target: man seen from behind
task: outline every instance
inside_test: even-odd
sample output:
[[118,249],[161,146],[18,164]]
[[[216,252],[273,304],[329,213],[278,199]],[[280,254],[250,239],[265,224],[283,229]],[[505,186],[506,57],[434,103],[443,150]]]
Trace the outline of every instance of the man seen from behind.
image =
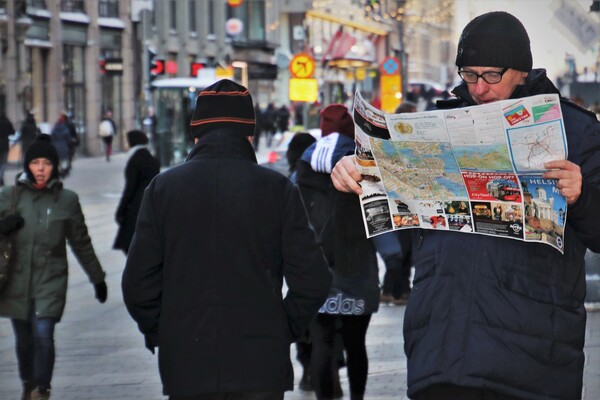
[[[327,295],[331,279],[325,260],[310,226],[297,188],[284,175],[257,164],[251,141],[255,125],[254,107],[248,89],[228,80],[222,80],[202,90],[190,125],[195,144],[185,163],[158,174],[145,191],[122,282],[125,304],[146,339],[146,347],[152,351],[158,346],[159,368],[165,394],[176,400],[250,399],[257,400],[283,400],[285,390],[293,390],[293,371],[290,359],[290,344],[303,334]],[[284,278],[288,289],[286,295],[281,296]]]

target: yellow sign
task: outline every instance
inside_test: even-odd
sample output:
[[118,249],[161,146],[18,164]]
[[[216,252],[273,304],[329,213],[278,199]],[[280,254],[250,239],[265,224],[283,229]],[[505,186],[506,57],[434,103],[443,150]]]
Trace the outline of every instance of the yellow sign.
[[401,85],[401,78],[399,74],[394,75],[381,75],[380,78],[381,106],[382,111],[389,113],[393,113],[400,103],[402,98]]
[[289,69],[291,74],[293,78],[310,78],[313,76],[315,69],[315,62],[313,58],[308,54],[304,53],[299,53],[294,56],[291,61],[289,65]]
[[289,84],[289,93],[290,101],[313,102],[317,101],[318,95],[318,84],[316,79],[311,79],[307,78],[303,79],[295,78],[291,78]]
[[215,71],[215,76],[220,79],[233,79],[234,75],[234,72],[233,67],[229,66],[227,67],[217,67]]

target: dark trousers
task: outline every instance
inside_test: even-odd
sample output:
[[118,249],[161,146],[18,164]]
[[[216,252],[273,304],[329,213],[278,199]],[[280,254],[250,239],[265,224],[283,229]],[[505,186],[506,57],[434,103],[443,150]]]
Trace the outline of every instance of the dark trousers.
[[414,398],[416,400],[526,400],[515,397],[502,394],[488,390],[444,384],[439,384],[430,387],[416,394]]
[[313,347],[311,359],[311,380],[318,399],[331,399],[333,395],[334,376],[337,371],[339,364],[338,358],[340,353],[337,338],[342,337],[343,347],[346,353],[346,361],[351,397],[359,399],[364,395],[367,380],[368,368],[368,358],[366,348],[366,334],[372,315],[349,316],[341,315],[318,314],[317,320],[311,328],[311,336]]
[[57,319],[53,318],[33,318],[29,321],[11,319],[15,336],[16,350],[20,377],[23,382],[29,382],[39,387],[50,389],[55,359],[54,330]]
[[168,398],[171,400],[284,400],[284,393],[275,391],[262,391],[260,392],[247,392],[227,393],[205,394],[196,396],[188,397],[176,397],[172,396]]
[[410,273],[411,265],[410,261],[405,259],[402,257],[393,256],[384,259],[386,268],[382,285],[382,293],[386,295],[392,295],[395,299],[399,299],[404,296],[408,296],[410,292]]

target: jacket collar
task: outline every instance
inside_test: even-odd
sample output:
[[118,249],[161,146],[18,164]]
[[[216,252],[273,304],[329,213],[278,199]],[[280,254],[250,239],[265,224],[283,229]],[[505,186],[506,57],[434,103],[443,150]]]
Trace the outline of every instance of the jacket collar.
[[197,144],[195,144],[188,156],[186,162],[193,159],[204,158],[232,158],[245,159],[254,163],[257,163],[256,155],[252,146],[246,137],[240,136],[238,131],[227,129],[216,129],[201,136]]

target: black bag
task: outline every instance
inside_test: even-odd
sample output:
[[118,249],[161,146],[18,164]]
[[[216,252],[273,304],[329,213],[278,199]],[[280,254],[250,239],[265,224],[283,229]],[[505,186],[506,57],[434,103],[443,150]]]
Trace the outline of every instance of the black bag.
[[[10,268],[13,255],[14,251],[12,237],[11,239],[10,235],[0,233],[0,292],[1,292],[9,277]],[[11,213],[14,214],[16,210],[16,185],[12,190]]]

